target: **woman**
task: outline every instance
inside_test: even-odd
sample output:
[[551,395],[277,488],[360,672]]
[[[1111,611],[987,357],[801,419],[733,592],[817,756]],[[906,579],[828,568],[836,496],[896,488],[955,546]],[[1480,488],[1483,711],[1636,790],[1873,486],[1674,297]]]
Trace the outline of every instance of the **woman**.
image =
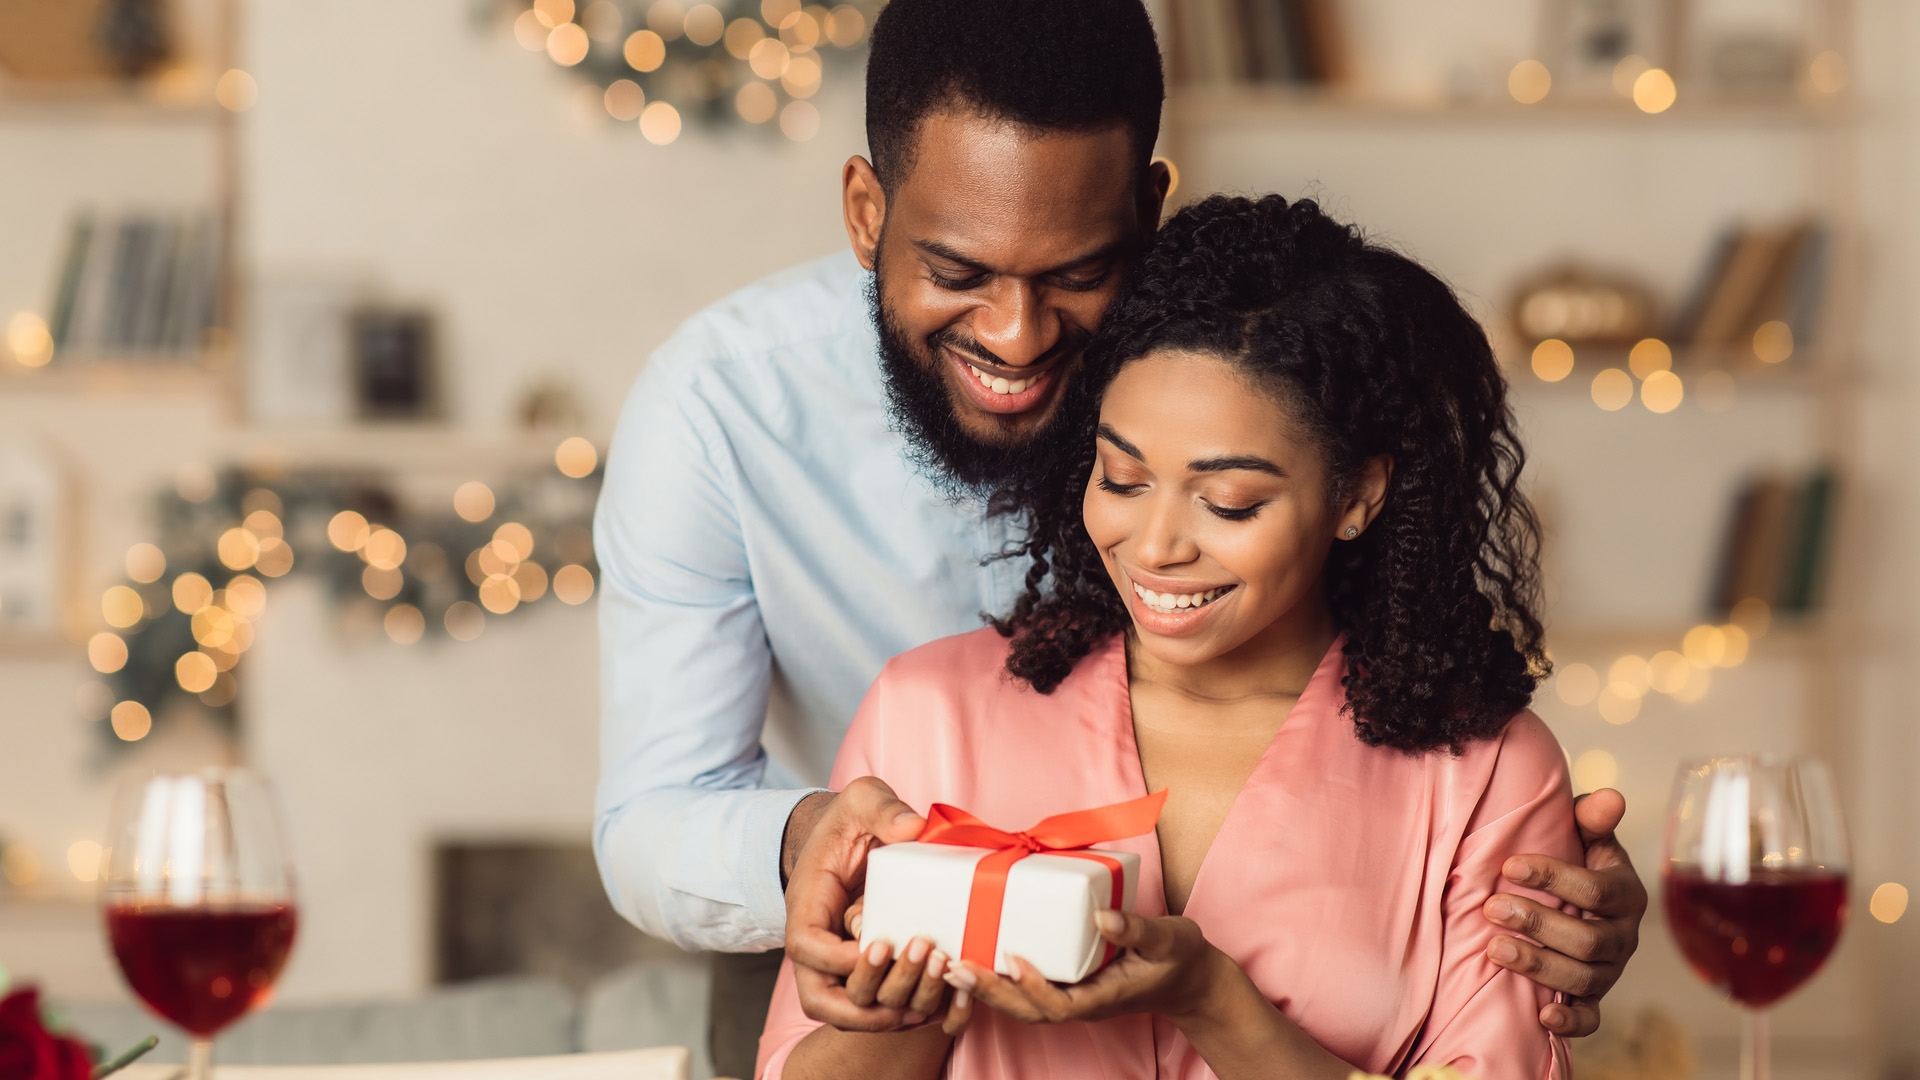
[[1535,1022],[1548,992],[1483,958],[1494,927],[1480,915],[1507,854],[1534,850],[1579,856],[1562,750],[1526,705],[1546,665],[1536,611],[1538,524],[1517,483],[1523,460],[1501,377],[1481,329],[1433,274],[1326,217],[1312,202],[1214,198],[1180,213],[1162,231],[1089,361],[1083,429],[1057,476],[1037,476],[1006,496],[1032,516],[1028,591],[995,628],[938,641],[892,660],[868,695],[841,749],[833,783],[877,774],[911,804],[954,803],[1003,828],[1167,789],[1157,833],[1106,845],[1142,856],[1136,913],[1101,921],[1120,958],[1077,986],[1056,987],[1024,965],[1015,979],[932,952],[925,941],[874,946],[848,981],[849,994],[943,1019],[891,1035],[840,1032],[805,1019],[785,968],[762,1042],[760,1072],[769,1077],[1241,1076],[1331,1077],[1447,1062],[1482,1080],[1565,1075],[1564,1049]]

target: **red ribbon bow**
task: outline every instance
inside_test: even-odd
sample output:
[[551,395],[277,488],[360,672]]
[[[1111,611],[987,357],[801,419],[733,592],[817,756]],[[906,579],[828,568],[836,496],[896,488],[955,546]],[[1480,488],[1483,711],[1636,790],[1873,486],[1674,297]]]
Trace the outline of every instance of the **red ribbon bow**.
[[[1165,789],[1146,796],[1105,806],[1050,816],[1024,831],[1010,832],[991,827],[964,810],[939,802],[931,805],[919,842],[994,849],[977,864],[970,892],[960,957],[990,970],[994,968],[1002,905],[1011,866],[1031,854],[1044,853],[1091,859],[1108,867],[1112,883],[1111,907],[1118,909],[1123,901],[1124,871],[1119,861],[1083,849],[1093,845],[1152,832],[1167,796]],[[1110,961],[1115,951],[1110,943],[1102,963]]]

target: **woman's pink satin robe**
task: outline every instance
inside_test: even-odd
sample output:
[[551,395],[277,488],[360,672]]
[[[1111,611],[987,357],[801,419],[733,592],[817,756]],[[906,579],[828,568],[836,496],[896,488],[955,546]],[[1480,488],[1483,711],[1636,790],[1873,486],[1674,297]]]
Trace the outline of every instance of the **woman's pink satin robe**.
[[[1522,712],[1494,739],[1469,745],[1461,756],[1367,747],[1342,715],[1344,654],[1336,642],[1233,804],[1199,871],[1185,914],[1242,966],[1273,1003],[1329,1051],[1371,1072],[1392,1074],[1418,1063],[1450,1063],[1479,1080],[1536,1080],[1567,1075],[1563,1045],[1536,1022],[1551,993],[1487,961],[1482,953],[1497,929],[1480,912],[1501,884],[1499,868],[1508,855],[1533,851],[1581,861],[1564,756],[1552,734],[1532,712]],[[933,642],[892,660],[871,688],[843,743],[831,781],[836,789],[860,775],[878,775],[921,812],[936,800],[958,806],[1001,828],[1022,829],[1051,814],[1108,804],[1146,794],[1132,723],[1124,643],[1118,635],[1086,657],[1052,695],[1040,695],[1004,673],[1007,642],[989,629]],[[983,1007],[951,1052],[948,1075],[959,1080],[1020,1077],[1203,1078],[1214,1075],[1199,1054],[1168,1022],[1150,1015],[1032,1027]],[[799,1009],[790,963],[783,966],[760,1049],[759,1075],[777,1079],[793,1046],[817,1025]],[[1142,859],[1136,910],[1149,917],[1166,914],[1158,846],[1152,834],[1101,846],[1137,852]]]

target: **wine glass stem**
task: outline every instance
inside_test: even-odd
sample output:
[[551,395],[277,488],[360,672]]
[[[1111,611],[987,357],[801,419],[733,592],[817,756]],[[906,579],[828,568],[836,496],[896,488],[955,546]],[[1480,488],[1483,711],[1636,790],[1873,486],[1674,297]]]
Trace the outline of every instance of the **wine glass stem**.
[[212,1064],[213,1044],[211,1040],[197,1039],[191,1043],[187,1063],[187,1080],[212,1080]]
[[1768,1017],[1764,1010],[1757,1009],[1742,1009],[1743,1038],[1740,1076],[1742,1080],[1770,1080],[1771,1074]]

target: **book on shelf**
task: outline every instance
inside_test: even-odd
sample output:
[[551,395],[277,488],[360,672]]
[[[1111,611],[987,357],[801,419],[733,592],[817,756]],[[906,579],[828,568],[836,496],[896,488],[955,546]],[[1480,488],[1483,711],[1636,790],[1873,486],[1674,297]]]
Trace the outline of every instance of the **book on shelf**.
[[1344,42],[1334,0],[1170,0],[1168,41],[1172,80],[1182,85],[1227,86],[1254,84],[1305,86],[1327,85],[1344,80],[1347,68]]
[[1804,354],[1816,339],[1825,302],[1831,244],[1828,225],[1812,218],[1781,224],[1736,223],[1723,230],[1712,243],[1702,269],[1674,317],[1667,335],[1670,344],[1702,357],[1759,361],[1755,336],[1765,324],[1778,322],[1790,329],[1792,354]]
[[1799,475],[1772,472],[1751,478],[1736,491],[1723,541],[1709,608],[1723,618],[1743,599],[1758,599],[1782,615],[1804,615],[1819,609],[1824,569],[1829,552],[1837,481],[1833,470],[1824,464]]
[[219,284],[222,274],[219,223],[210,211],[109,215],[83,210],[73,221],[56,279],[51,325],[56,362],[64,355],[135,356],[160,362],[197,355],[218,323]]

